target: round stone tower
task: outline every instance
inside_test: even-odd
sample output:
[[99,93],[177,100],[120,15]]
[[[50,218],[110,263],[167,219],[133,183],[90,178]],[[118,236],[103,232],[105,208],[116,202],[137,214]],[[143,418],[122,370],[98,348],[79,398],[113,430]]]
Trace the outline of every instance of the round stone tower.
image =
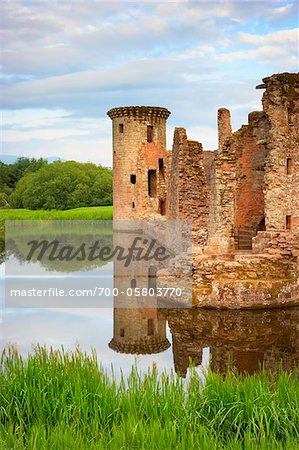
[[157,308],[114,308],[114,334],[112,339],[109,344],[110,348],[120,353],[135,354],[150,354],[163,352],[171,346],[166,336],[166,319],[158,316]]
[[166,108],[145,106],[115,107],[107,112],[113,123],[113,211],[114,219],[125,219],[129,220],[146,218],[151,214],[165,214],[166,209],[165,173],[167,162],[166,139],[166,121],[170,113]]

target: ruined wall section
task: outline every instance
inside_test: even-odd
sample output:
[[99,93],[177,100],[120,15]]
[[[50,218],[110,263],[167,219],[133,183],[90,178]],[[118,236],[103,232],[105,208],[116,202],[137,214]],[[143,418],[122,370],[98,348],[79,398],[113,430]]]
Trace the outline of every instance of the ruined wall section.
[[[208,248],[204,251],[213,253],[224,252],[229,252],[234,250],[234,201],[236,185],[236,161],[235,148],[231,144],[233,137],[229,137],[223,145],[222,150],[217,152],[215,159],[214,185],[212,191],[212,199],[213,204],[210,210],[209,231]],[[236,138],[236,132],[233,136]]]
[[231,142],[231,147],[234,147],[234,151],[237,160],[236,165],[236,182],[235,205],[235,229],[245,229],[247,228],[255,230],[264,218],[264,169],[267,150],[266,144],[269,127],[269,123],[266,114],[262,112],[251,112],[248,117],[248,126],[242,127],[239,133],[235,135]]
[[194,245],[205,245],[207,240],[209,211],[209,194],[207,181],[204,169],[202,145],[195,141],[188,140],[186,130],[182,128],[176,128],[174,135],[172,161],[168,187],[167,210],[167,219],[173,219],[188,220],[192,221],[192,238]]
[[218,150],[221,151],[226,141],[231,135],[232,134],[231,119],[230,111],[228,109],[224,108],[220,108],[219,110],[218,108],[218,118],[217,116],[218,122]]
[[[169,175],[168,172],[169,167],[168,162],[169,154],[162,145],[158,143],[142,143],[139,151],[137,155],[137,162],[136,169],[137,181],[135,186],[133,186],[134,194],[133,198],[135,203],[134,219],[147,219],[151,216],[161,215],[161,201],[166,201],[166,181]],[[156,171],[156,182],[157,186],[155,195],[149,195],[148,182],[148,170]],[[163,168],[162,170],[159,164],[159,160],[163,162]]]
[[253,239],[253,253],[281,255],[280,256],[284,257],[299,257],[299,231],[295,231],[291,232],[287,231],[266,231],[266,232],[257,233],[259,234]]
[[298,304],[299,285],[298,268],[298,260],[295,256],[291,258],[287,255],[284,259],[280,255],[269,254],[257,255],[249,254],[225,255],[194,255],[193,262],[193,306],[226,309],[246,309],[269,308],[281,306],[292,306]]
[[266,91],[263,96],[263,108],[269,119],[271,126],[269,131],[268,152],[268,157],[266,162],[265,185],[265,201],[266,227],[267,231],[274,230],[284,230],[287,226],[287,216],[290,216],[291,226],[292,230],[299,230],[299,136],[298,132],[299,128],[299,74],[293,74],[285,73],[271,76],[263,80]]

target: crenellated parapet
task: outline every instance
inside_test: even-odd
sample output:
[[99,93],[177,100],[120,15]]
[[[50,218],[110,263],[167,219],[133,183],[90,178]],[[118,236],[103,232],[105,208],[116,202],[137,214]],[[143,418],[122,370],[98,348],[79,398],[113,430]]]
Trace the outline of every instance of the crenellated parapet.
[[161,341],[152,340],[150,341],[143,340],[136,342],[121,342],[118,340],[113,338],[109,343],[109,348],[119,353],[132,354],[154,354],[162,352],[168,349],[171,345],[167,338],[166,338]]
[[118,107],[110,109],[106,114],[112,119],[123,117],[141,118],[143,117],[160,118],[167,119],[171,113],[167,108],[160,107],[146,106],[127,106],[123,107]]

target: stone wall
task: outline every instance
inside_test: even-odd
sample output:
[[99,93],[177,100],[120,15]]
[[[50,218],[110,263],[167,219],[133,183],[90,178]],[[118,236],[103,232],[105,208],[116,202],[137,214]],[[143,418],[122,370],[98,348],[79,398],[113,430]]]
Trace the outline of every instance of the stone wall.
[[263,80],[265,84],[259,87],[266,88],[263,98],[263,111],[250,113],[248,119],[248,125],[244,125],[235,133],[230,133],[230,122],[229,111],[223,108],[218,111],[219,149],[215,156],[215,188],[211,189],[213,205],[210,209],[209,244],[206,250],[213,253],[232,252],[235,248],[234,235],[237,229],[260,229],[281,231],[287,228],[298,231],[299,223],[299,100],[299,74],[277,74]]
[[241,128],[239,132],[235,133],[234,138],[232,139],[230,148],[234,147],[233,150],[236,156],[236,181],[235,204],[235,221],[234,225],[236,229],[249,228],[256,229],[264,217],[264,168],[267,151],[266,146],[266,138],[269,127],[267,116],[262,112],[254,112],[249,114],[247,126]]
[[267,231],[265,232],[259,232],[257,236],[253,238],[253,253],[258,254],[270,254],[279,255],[283,257],[299,257],[299,231],[285,231],[281,232],[271,231]]
[[167,210],[167,218],[170,219],[188,220],[192,221],[192,240],[195,245],[204,245],[207,240],[209,212],[209,193],[207,180],[204,168],[204,159],[202,145],[195,141],[188,140],[186,130],[182,128],[176,128],[174,134],[171,169],[169,175],[168,183]]
[[243,229],[256,229],[264,216],[264,167],[266,155],[266,135],[269,127],[266,115],[262,112],[250,113],[248,125],[244,125],[236,132],[230,135],[222,145],[221,151],[216,154],[215,161],[215,187],[211,189],[213,200],[210,210],[211,220],[209,245],[211,250],[217,251],[222,250],[233,251],[235,247],[234,236],[236,230]]
[[247,309],[268,308],[286,305],[290,306],[298,304],[299,298],[299,287],[298,264],[297,258],[282,257],[278,255],[265,255],[239,254],[241,255],[214,256],[194,255],[193,264],[193,305],[199,307],[233,309]]
[[217,253],[233,251],[234,247],[234,226],[235,204],[236,176],[236,160],[235,149],[230,146],[231,138],[228,138],[223,145],[221,150],[215,154],[214,169],[214,176],[211,178],[214,184],[211,188],[213,203],[210,209],[209,231],[209,235],[207,252]]
[[218,150],[221,151],[225,142],[230,136],[232,132],[231,123],[230,111],[228,109],[224,108],[220,108],[218,111]]
[[[291,216],[291,222],[292,229],[299,229],[299,122],[299,74],[291,74],[285,73],[276,75],[263,79],[266,90],[262,100],[264,112],[267,114],[270,125],[269,133],[267,141],[267,157],[265,169],[265,202],[266,230],[282,230],[286,228],[286,216]],[[289,158],[292,163],[292,168],[291,173],[287,174],[287,161]]]

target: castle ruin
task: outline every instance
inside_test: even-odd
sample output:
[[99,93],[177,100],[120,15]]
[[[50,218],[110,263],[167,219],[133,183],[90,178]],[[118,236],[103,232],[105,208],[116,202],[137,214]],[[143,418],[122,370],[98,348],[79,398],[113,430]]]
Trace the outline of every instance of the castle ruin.
[[[265,90],[262,99],[263,110],[249,113],[247,125],[243,125],[238,131],[232,132],[229,111],[224,108],[218,109],[218,150],[205,151],[199,142],[189,140],[185,128],[175,128],[172,151],[166,150],[166,121],[170,114],[167,108],[140,106],[114,108],[107,112],[113,123],[113,187],[114,219],[138,220],[143,219],[192,220],[193,264],[197,306],[223,306],[223,297],[216,299],[215,286],[224,281],[224,273],[230,273],[230,283],[234,277],[239,283],[239,290],[229,287],[225,297],[233,299],[225,307],[238,307],[242,301],[239,297],[236,304],[234,298],[249,292],[251,297],[256,287],[256,300],[246,302],[248,307],[298,303],[299,208],[299,74],[282,73],[265,78],[257,88]],[[262,282],[268,289],[264,296],[258,293]],[[244,290],[245,283],[258,280],[259,283]],[[255,274],[255,267],[259,267],[259,273]]]

